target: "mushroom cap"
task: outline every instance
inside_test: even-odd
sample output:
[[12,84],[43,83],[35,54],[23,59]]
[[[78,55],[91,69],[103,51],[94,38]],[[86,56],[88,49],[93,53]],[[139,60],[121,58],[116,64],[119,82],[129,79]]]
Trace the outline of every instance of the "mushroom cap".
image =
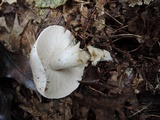
[[[83,72],[84,70],[84,66],[82,65],[58,70],[55,70],[51,69],[50,65],[50,61],[51,57],[54,53],[56,54],[60,54],[64,52],[66,50],[72,48],[74,48],[73,51],[79,51],[79,45],[76,45],[78,47],[75,47],[75,40],[73,36],[70,31],[65,29],[64,27],[56,25],[54,25],[46,28],[41,32],[32,48],[30,56],[30,62],[34,80],[36,88],[41,95],[47,98],[56,98],[54,99],[62,98],[68,95],[74,91],[79,85],[79,82],[82,78]],[[54,63],[53,60],[52,63]]]

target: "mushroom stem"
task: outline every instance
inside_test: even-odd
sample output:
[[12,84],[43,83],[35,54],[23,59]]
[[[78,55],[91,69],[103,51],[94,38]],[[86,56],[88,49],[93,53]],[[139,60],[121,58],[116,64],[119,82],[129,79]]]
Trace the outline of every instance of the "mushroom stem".
[[64,50],[62,51],[64,52],[59,52],[59,54],[53,53],[50,59],[50,68],[53,70],[60,70],[69,68],[74,67],[80,66],[81,65],[85,66],[90,58],[90,57],[89,53],[85,51],[81,51],[80,47],[79,49],[80,43],[78,43],[74,46],[70,46],[68,47]]

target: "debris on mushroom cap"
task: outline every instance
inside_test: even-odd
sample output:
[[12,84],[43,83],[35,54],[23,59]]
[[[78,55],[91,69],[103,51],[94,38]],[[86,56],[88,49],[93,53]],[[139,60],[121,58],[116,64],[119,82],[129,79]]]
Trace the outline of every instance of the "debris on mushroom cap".
[[31,67],[35,84],[36,87],[38,92],[43,96],[47,98],[62,98],[68,95],[74,91],[79,85],[79,82],[82,78],[83,73],[84,69],[88,64],[88,60],[92,62],[92,65],[96,65],[100,60],[110,60],[112,59],[109,52],[107,51],[92,47],[93,46],[87,46],[88,50],[89,51],[83,51],[80,47],[80,42],[76,44],[75,39],[69,30],[66,30],[63,26],[54,25],[48,27],[43,30],[37,39],[31,51],[30,58]]
[[75,40],[70,31],[65,29],[64,27],[56,25],[54,25],[48,27],[42,31],[35,43],[31,51],[30,57],[30,61],[34,79],[35,84],[37,89],[40,94],[47,98],[60,98],[64,97],[68,95],[72,92],[79,86],[79,82],[77,81],[80,81],[83,74],[84,68],[88,61],[90,57],[88,53],[86,52],[82,52],[82,51],[79,47],[79,43],[75,45]]

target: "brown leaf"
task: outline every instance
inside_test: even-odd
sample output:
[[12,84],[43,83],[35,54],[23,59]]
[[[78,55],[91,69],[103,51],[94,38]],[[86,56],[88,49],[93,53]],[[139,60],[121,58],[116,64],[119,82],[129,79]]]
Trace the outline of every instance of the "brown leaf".
[[97,0],[96,2],[97,12],[98,16],[96,16],[94,25],[97,29],[98,30],[102,30],[105,26],[105,18],[102,16],[105,14],[104,10],[105,12],[104,7],[106,5],[107,1],[105,0]]
[[154,0],[144,0],[144,3],[143,0],[121,0],[119,1],[123,3],[124,2],[128,2],[129,4],[129,6],[134,7],[135,5],[139,5],[146,4],[147,5],[152,1]]
[[88,8],[82,5],[81,9],[80,10],[82,15],[81,18],[81,25],[84,26],[85,26],[86,22],[87,24],[86,18],[88,18]]
[[72,115],[71,114],[70,106],[72,105],[72,100],[69,98],[65,98],[61,100],[52,100],[46,103],[41,102],[37,99],[35,97],[30,100],[31,101],[28,101],[20,100],[23,101],[23,104],[20,105],[20,109],[21,108],[32,115],[34,119],[43,120],[67,120],[71,119]]
[[10,35],[10,40],[9,38],[10,42],[11,46],[12,44],[12,49],[11,47],[12,51],[17,51],[19,49],[20,45],[20,38],[21,38],[20,34],[22,33],[23,29],[20,25],[19,23],[17,13],[15,19],[14,23],[13,28]]
[[7,0],[4,2],[8,2],[10,4],[17,2],[17,0]]
[[[7,30],[4,26],[0,26],[0,41],[2,41],[7,42],[9,38],[9,34]],[[7,45],[8,47],[10,46],[8,45]]]
[[29,56],[31,49],[36,39],[36,35],[38,28],[38,26],[37,26],[30,21],[26,26],[24,31],[22,35],[20,48],[23,54],[23,55],[28,56]]
[[[76,102],[80,105],[78,106],[73,106],[73,108],[78,109],[82,107],[85,107],[89,109],[90,110],[92,110],[95,115],[95,116],[90,117],[93,119],[96,118],[96,120],[106,120],[107,117],[108,119],[109,120],[115,120],[119,119],[122,120],[126,120],[125,108],[123,108],[127,106],[123,106],[127,103],[131,103],[126,107],[130,107],[133,109],[131,110],[126,109],[130,112],[133,111],[136,109],[137,109],[138,103],[136,96],[134,93],[132,88],[130,87],[126,87],[122,90],[121,95],[120,95],[116,97],[102,97],[101,95],[97,94],[93,91],[91,91],[87,89],[85,89],[85,94],[77,93],[75,92],[74,94],[73,105],[75,101]],[[75,112],[77,111],[73,111],[73,114],[78,116]],[[79,108],[76,108],[77,107]],[[88,113],[89,115],[89,112]]]
[[5,17],[0,17],[0,26],[4,26],[7,30],[9,33],[9,29],[6,23]]

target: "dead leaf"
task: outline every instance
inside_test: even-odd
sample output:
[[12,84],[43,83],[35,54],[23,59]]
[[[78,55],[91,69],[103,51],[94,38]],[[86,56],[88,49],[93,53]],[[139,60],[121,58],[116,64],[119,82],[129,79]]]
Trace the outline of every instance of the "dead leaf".
[[129,4],[129,6],[134,7],[136,5],[143,5],[144,4],[149,5],[150,2],[154,0],[144,0],[144,3],[143,0],[121,0],[119,1],[123,3],[124,2],[128,2]]
[[[126,114],[125,113],[124,103],[129,102],[130,108],[132,105],[132,110],[128,110],[131,111],[137,109],[138,103],[138,102],[134,93],[131,87],[126,87],[122,90],[121,95],[120,95],[114,98],[107,96],[109,97],[102,97],[101,95],[97,94],[93,91],[88,90],[87,88],[83,90],[87,91],[83,94],[75,92],[74,95],[73,104],[74,104],[73,108],[76,109],[78,109],[82,107],[86,107],[90,110],[92,111],[92,115],[91,119],[102,120],[106,120],[106,118],[109,118],[109,120],[113,120],[117,119],[126,120],[127,118]],[[78,115],[75,112],[77,111],[73,111],[74,114],[77,119]],[[79,106],[76,106],[76,104],[77,102]],[[94,112],[94,116],[93,114]],[[89,115],[89,112],[88,113]]]
[[[10,35],[7,30],[4,26],[0,26],[0,34],[1,32],[0,37],[0,41],[3,42],[1,41],[7,42],[8,41],[10,36],[8,35]],[[9,45],[8,44],[8,46],[9,46]]]
[[4,1],[9,3],[10,4],[17,2],[17,0],[4,0]]
[[79,120],[87,120],[88,116],[89,109],[87,107],[83,106],[78,109],[76,115],[77,113],[77,118],[79,118]]
[[18,50],[20,46],[20,42],[21,36],[20,36],[23,30],[24,29],[20,26],[17,14],[16,14],[14,23],[13,28],[11,32],[10,37],[11,51],[17,51]]
[[35,6],[38,7],[42,8],[46,8],[50,7],[51,8],[55,8],[64,4],[66,4],[64,3],[68,0],[46,0],[48,1],[41,0],[28,0],[25,2],[32,4],[33,1],[35,2]]
[[32,73],[30,66],[29,59],[28,59],[21,54],[20,53],[16,53],[10,52],[7,50],[5,48],[2,44],[1,42],[0,45],[0,53],[1,61],[4,61],[1,63],[0,64],[4,63],[3,68],[5,71],[3,75],[4,77],[13,78],[19,82],[20,83],[24,85],[28,88],[33,90],[37,90],[36,89],[33,82]]
[[10,31],[6,23],[5,17],[0,17],[0,26],[4,26],[7,30],[9,32]]
[[38,26],[34,24],[30,21],[26,26],[24,31],[22,35],[20,48],[24,56],[27,56],[29,59],[30,52],[33,45],[36,40],[36,34],[38,30]]
[[49,102],[45,103],[39,102],[39,100],[35,98],[32,98],[32,100],[28,102],[28,101],[21,100],[24,102],[24,103],[20,105],[20,109],[21,108],[25,111],[26,111],[32,115],[33,117],[33,119],[44,120],[67,120],[71,119],[72,115],[71,114],[70,106],[72,105],[72,100],[69,98],[63,98],[65,99],[58,101],[60,100],[52,100]]
[[106,5],[107,1],[105,0],[96,0],[96,4],[97,14],[99,15],[95,16],[94,20],[95,18],[95,22],[94,25],[97,29],[98,31],[103,29],[105,26],[105,19],[106,18],[102,17],[105,13],[104,6]]

